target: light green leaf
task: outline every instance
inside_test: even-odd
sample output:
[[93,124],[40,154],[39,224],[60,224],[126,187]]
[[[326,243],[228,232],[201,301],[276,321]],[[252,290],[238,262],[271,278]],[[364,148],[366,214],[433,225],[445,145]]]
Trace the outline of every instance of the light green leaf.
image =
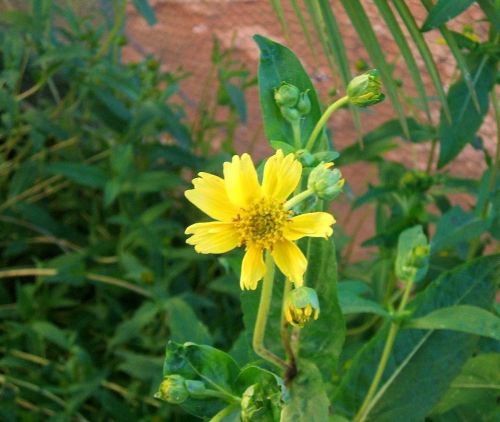
[[405,324],[405,328],[428,329],[451,330],[474,334],[500,340],[500,318],[484,309],[468,305],[459,305],[451,307],[442,308],[420,318],[411,320],[408,324]]
[[55,344],[65,350],[69,350],[72,343],[68,337],[67,331],[66,332],[55,325],[47,321],[34,321],[31,325],[32,329],[45,339]]
[[444,24],[464,11],[473,4],[475,0],[438,0],[434,7],[432,8],[423,25],[421,30],[425,32],[438,27]]
[[[424,331],[404,330],[398,334],[378,391],[373,400],[369,410],[369,419],[379,421],[418,421],[423,420],[447,389],[450,383],[473,352],[478,337],[462,333],[445,330]],[[409,309],[417,319],[440,308],[465,304],[489,308],[493,300],[495,289],[495,284],[500,279],[500,254],[476,259],[443,274],[413,301],[409,305]],[[343,415],[351,419],[356,412],[366,395],[382,353],[387,335],[389,323],[356,355],[333,398],[335,408]]]

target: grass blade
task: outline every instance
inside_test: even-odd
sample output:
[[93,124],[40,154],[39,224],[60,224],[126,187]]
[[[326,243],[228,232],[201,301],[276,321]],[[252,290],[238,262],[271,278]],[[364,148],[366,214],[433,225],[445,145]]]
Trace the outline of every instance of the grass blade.
[[405,113],[398,96],[397,87],[392,75],[391,68],[388,62],[385,60],[383,51],[381,46],[377,39],[371,23],[368,18],[364,9],[359,0],[341,0],[342,4],[359,36],[364,44],[369,55],[374,65],[380,72],[381,78],[388,97],[391,99],[393,107],[397,114],[405,134],[408,138],[409,134]]
[[392,34],[393,38],[398,46],[409,70],[425,111],[428,121],[431,121],[429,105],[425,88],[421,75],[421,73],[418,67],[412,52],[400,27],[393,13],[386,0],[375,0],[375,3],[380,13]]
[[411,12],[406,4],[403,0],[394,0],[393,2],[395,7],[408,30],[415,44],[421,55],[435,88],[445,115],[449,122],[451,122],[451,116],[449,107],[446,98],[446,96],[440,76],[429,48],[423,37]]

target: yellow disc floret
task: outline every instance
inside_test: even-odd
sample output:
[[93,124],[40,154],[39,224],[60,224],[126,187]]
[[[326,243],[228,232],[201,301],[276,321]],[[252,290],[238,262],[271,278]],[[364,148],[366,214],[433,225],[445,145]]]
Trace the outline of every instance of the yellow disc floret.
[[254,245],[263,249],[271,249],[276,241],[283,239],[283,231],[286,224],[288,223],[292,213],[283,208],[283,204],[276,201],[263,198],[255,203],[248,209],[242,209],[238,214],[233,221],[235,229],[238,231],[241,241],[241,245]]

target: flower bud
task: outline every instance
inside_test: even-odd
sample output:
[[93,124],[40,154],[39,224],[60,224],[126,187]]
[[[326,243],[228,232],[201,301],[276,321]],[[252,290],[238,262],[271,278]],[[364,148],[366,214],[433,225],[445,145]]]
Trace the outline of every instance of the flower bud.
[[352,79],[347,88],[347,95],[351,104],[361,107],[366,107],[382,102],[385,96],[381,91],[382,85],[379,76],[378,70],[374,69]]
[[334,163],[324,164],[326,163],[319,163],[311,172],[308,179],[308,188],[312,190],[321,199],[332,200],[338,196],[342,190],[345,181],[342,177],[341,172],[337,169],[330,170]]
[[306,115],[310,112],[311,108],[311,102],[309,98],[308,93],[309,92],[305,91],[301,93],[296,107],[300,114],[302,115]]
[[279,107],[294,107],[297,103],[299,99],[300,93],[299,89],[295,86],[291,84],[286,83],[282,83],[282,85],[277,89],[275,89],[274,96],[275,101]]
[[429,263],[430,247],[426,237],[421,226],[415,226],[404,231],[399,235],[397,254],[395,265],[396,276],[403,282],[418,282],[422,280],[426,274],[428,269]]
[[292,325],[298,325],[302,328],[308,320],[312,317],[316,320],[318,318],[320,310],[318,297],[315,290],[311,288],[303,286],[295,289],[290,292],[287,297],[284,312],[286,320]]
[[182,376],[173,374],[165,377],[159,387],[159,391],[155,395],[155,397],[173,404],[181,404],[189,398],[189,392],[186,385],[185,380]]
[[280,109],[282,115],[288,122],[292,123],[296,122],[300,120],[301,116],[298,110],[297,109],[284,106],[283,105]]
[[306,149],[300,149],[295,152],[295,157],[299,160],[303,167],[311,167],[316,161],[314,156]]

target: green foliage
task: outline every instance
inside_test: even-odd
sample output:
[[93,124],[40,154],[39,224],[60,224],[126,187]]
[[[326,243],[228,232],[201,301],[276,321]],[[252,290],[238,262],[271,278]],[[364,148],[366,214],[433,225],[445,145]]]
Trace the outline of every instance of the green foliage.
[[[496,241],[500,238],[500,147],[492,154],[477,135],[490,110],[499,124],[500,108],[494,90],[498,80],[498,1],[479,0],[488,39],[448,30],[445,24],[470,6],[472,1],[421,1],[429,13],[422,27],[405,2],[380,0],[374,2],[402,54],[417,89],[418,99],[398,79],[396,63],[390,62],[361,1],[304,3],[331,69],[347,89],[352,77],[334,8],[343,8],[377,69],[357,78],[343,97],[323,106],[311,80],[292,50],[259,34],[254,37],[261,54],[258,79],[264,131],[269,145],[295,157],[302,165],[302,176],[289,215],[330,210],[328,202],[345,189],[351,208],[373,211],[375,233],[362,244],[371,248],[358,262],[352,255],[357,234],[367,220],[360,218],[350,238],[336,223],[334,237],[298,240],[308,262],[303,286],[294,285],[279,272],[264,288],[240,292],[241,250],[218,258],[198,254],[185,244],[185,227],[201,219],[183,197],[190,176],[201,171],[217,173],[232,152],[236,129],[249,118],[244,91],[256,83],[249,70],[215,39],[211,66],[202,91],[196,116],[189,120],[177,93],[186,74],[164,72],[152,56],[135,63],[121,62],[127,1],[113,1],[112,18],[81,14],[61,2],[33,0],[0,15],[0,273],[0,420],[148,420],[234,422],[359,421],[492,421],[499,418],[497,402],[500,328],[495,294],[500,278],[500,258]],[[374,106],[386,93],[397,114],[337,153],[324,124],[340,107]],[[456,78],[447,90],[422,31],[439,30],[457,63]],[[448,167],[468,143],[485,156],[481,180],[454,178]],[[353,192],[342,180],[343,167],[360,162],[377,170],[364,192]],[[427,143],[429,155],[425,166],[406,166],[387,157],[386,152],[398,152],[402,140],[410,149]],[[439,100],[435,104],[423,84],[413,51],[419,52]],[[147,0],[131,1],[150,26],[156,23],[155,11]],[[285,310],[290,298],[301,313],[297,325],[291,326]],[[292,4],[311,47],[315,46],[298,2]],[[280,0],[272,1],[286,32],[288,27]],[[213,154],[212,143],[224,129],[221,153]],[[355,127],[360,133],[363,114],[351,109]]]

